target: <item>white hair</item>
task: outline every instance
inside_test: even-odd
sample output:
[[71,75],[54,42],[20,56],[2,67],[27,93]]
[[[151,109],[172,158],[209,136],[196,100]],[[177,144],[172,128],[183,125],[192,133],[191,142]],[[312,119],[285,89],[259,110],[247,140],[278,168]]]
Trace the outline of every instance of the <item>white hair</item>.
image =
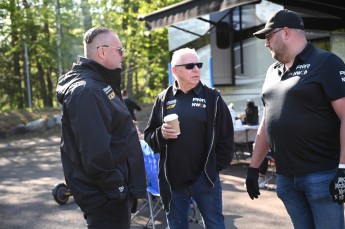
[[199,57],[195,49],[193,48],[184,48],[177,50],[173,53],[171,63],[172,67],[173,66],[180,64],[181,64],[180,61],[182,56],[186,54],[194,54],[199,60]]

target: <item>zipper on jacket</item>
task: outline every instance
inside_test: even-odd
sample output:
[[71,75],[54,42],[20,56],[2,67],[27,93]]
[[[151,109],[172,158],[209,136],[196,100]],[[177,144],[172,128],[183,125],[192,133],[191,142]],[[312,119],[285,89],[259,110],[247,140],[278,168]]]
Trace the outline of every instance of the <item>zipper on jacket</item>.
[[[171,187],[170,182],[167,176],[167,164],[166,166],[167,162],[167,146],[165,146],[165,153],[166,155],[164,163],[164,175],[167,182],[169,186],[170,194],[171,198],[170,196],[170,199],[168,203],[168,206],[166,207],[167,211],[168,214],[170,211],[170,206],[172,199],[172,191]],[[168,92],[168,90],[167,90],[162,99],[162,106],[161,119],[161,123],[165,122],[164,121],[163,119],[164,117],[164,107],[166,95]]]
[[212,185],[212,189],[214,186],[214,184],[208,175],[206,170],[206,166],[209,159],[210,154],[214,143],[215,129],[214,131],[215,125],[215,121],[217,113],[217,108],[218,104],[219,96],[217,96],[215,106],[214,117],[212,127],[212,135],[211,142],[207,156],[207,159],[205,163],[204,170],[205,174],[207,178],[210,182]]

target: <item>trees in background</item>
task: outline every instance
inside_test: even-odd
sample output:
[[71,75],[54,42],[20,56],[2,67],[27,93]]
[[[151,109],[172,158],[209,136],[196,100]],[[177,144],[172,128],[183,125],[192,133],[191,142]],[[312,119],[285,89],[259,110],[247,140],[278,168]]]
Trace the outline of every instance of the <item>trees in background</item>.
[[148,13],[179,1],[177,0],[147,1],[141,0],[49,0],[9,0],[0,2],[0,109],[19,109],[28,107],[41,108],[57,106],[55,91],[58,76],[68,71],[76,60],[78,55],[83,55],[83,48],[82,41],[84,32],[92,27],[99,26],[107,27],[117,32],[126,49],[125,53],[126,57],[123,66],[123,83],[122,87],[127,89],[129,96],[133,95],[142,102],[150,102],[167,83],[167,65],[170,60],[166,29],[162,29],[146,34],[144,22],[138,20],[138,15]]

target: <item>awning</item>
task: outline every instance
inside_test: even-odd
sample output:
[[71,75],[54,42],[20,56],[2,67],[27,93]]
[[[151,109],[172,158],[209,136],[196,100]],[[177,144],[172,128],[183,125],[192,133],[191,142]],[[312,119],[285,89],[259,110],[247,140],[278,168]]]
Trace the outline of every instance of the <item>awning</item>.
[[345,19],[345,1],[343,0],[332,1],[318,0],[288,0],[290,1],[282,0],[269,0],[269,1],[274,3],[283,5],[285,9],[286,8],[294,11],[313,15],[318,17],[325,18],[341,19]]
[[288,0],[290,1],[282,0],[268,0],[274,3],[283,5],[284,8],[292,10],[300,14],[303,19],[306,29],[323,30],[330,31],[338,29],[343,29],[345,25],[345,1],[343,0],[334,1],[316,0]]
[[171,25],[184,20],[195,18],[210,14],[214,12],[221,11],[249,4],[253,4],[260,3],[262,0],[187,0],[164,8],[146,15],[139,16],[139,20],[144,20],[146,23],[146,27],[148,30],[152,30],[166,26]]

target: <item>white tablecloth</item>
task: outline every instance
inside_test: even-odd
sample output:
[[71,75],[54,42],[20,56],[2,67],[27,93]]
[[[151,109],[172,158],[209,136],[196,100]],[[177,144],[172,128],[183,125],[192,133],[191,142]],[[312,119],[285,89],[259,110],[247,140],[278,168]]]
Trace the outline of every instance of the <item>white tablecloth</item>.
[[258,125],[242,125],[240,126],[235,126],[234,129],[234,142],[237,143],[243,143],[254,142],[255,140],[256,135],[258,127]]

